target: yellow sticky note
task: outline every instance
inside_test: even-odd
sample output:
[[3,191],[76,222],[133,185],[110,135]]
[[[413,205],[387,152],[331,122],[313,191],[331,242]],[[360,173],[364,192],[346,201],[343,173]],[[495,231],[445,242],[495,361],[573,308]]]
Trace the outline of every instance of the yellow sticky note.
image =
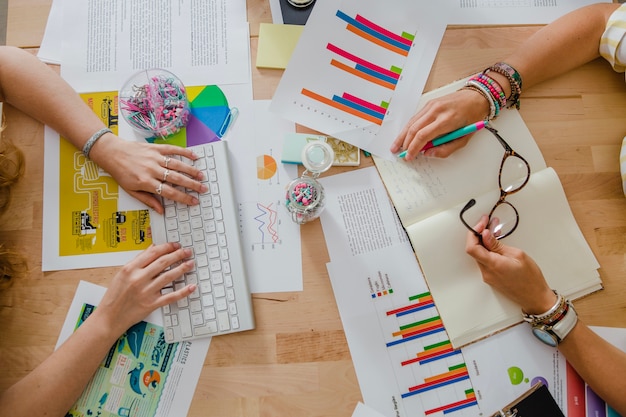
[[257,52],[256,67],[262,68],[285,69],[296,46],[303,29],[305,25],[278,24],[262,23],[260,25]]

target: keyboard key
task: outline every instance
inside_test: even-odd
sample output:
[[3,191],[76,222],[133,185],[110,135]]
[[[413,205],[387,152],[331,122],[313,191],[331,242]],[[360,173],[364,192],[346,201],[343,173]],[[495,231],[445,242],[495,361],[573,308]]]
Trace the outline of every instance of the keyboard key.
[[217,323],[214,321],[210,321],[212,322],[207,322],[205,326],[194,329],[194,334],[198,336],[209,335],[214,334],[218,332]]
[[219,298],[215,299],[215,307],[218,312],[223,311],[227,309],[227,303],[225,298]]
[[200,290],[202,294],[210,293],[212,290],[211,282],[207,280],[200,282]]
[[188,338],[192,336],[192,329],[189,311],[187,309],[183,309],[178,312],[180,326],[181,334],[183,338]]
[[192,323],[194,327],[197,327],[203,325],[204,323],[203,315],[201,314],[192,314]]
[[214,297],[218,298],[223,297],[226,295],[225,287],[222,285],[215,285],[213,291]]
[[220,311],[217,316],[218,326],[219,330],[222,331],[229,330],[231,325],[230,320],[230,318],[227,311]]

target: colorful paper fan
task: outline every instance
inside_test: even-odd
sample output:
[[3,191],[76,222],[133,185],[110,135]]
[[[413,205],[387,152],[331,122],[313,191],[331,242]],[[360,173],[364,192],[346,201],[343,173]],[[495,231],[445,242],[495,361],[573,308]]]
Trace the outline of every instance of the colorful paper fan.
[[229,107],[227,98],[221,89],[215,85],[209,85],[207,86],[197,86],[187,87],[187,94],[189,102],[190,111],[190,115],[188,123],[186,127],[176,134],[171,136],[166,139],[155,139],[149,140],[157,143],[163,143],[174,144],[187,147],[199,144],[213,142],[221,139],[226,132],[229,125],[233,118],[233,109]]

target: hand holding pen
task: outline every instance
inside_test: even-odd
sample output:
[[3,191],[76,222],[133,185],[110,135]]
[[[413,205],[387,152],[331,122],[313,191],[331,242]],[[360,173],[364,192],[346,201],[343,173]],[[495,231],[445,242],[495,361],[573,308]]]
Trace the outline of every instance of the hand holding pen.
[[[436,138],[426,143],[426,145],[419,152],[423,152],[431,148],[436,147],[460,138],[475,132],[483,128],[487,125],[487,121],[481,121],[468,125]],[[407,153],[406,150],[397,155],[400,158],[405,158]]]
[[[427,142],[471,123],[486,119],[490,113],[490,109],[488,103],[483,96],[472,91],[462,89],[452,93],[428,100],[407,122],[401,130],[390,147],[390,152],[395,155],[407,149],[406,160],[411,160],[416,157]],[[429,157],[445,158],[466,145],[473,135],[469,134],[443,145],[424,150],[423,154]]]

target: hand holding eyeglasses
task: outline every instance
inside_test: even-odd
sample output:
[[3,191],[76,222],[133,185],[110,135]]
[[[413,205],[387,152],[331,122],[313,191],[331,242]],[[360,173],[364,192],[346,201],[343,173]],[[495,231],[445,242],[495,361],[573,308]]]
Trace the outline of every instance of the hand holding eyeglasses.
[[554,293],[548,285],[541,270],[531,257],[521,250],[517,248],[509,246],[498,240],[487,226],[489,222],[488,215],[483,215],[478,223],[467,233],[466,242],[466,252],[475,259],[482,273],[483,281],[502,293],[520,306],[524,312],[531,314],[538,314],[546,311],[554,304],[555,298]]
[[[524,158],[513,150],[509,144],[500,136],[497,130],[489,126],[484,127],[492,133],[503,147],[505,151],[500,166],[498,176],[498,181],[500,192],[500,197],[489,213],[486,226],[491,232],[494,238],[498,240],[510,235],[517,228],[519,221],[519,215],[517,210],[510,202],[506,201],[506,197],[519,191],[527,184],[530,178],[530,166]],[[472,207],[476,206],[476,199],[471,199],[460,212],[460,218],[462,223],[480,239],[482,239],[481,234],[471,226],[465,219],[466,216],[478,217],[476,213],[468,213]]]

